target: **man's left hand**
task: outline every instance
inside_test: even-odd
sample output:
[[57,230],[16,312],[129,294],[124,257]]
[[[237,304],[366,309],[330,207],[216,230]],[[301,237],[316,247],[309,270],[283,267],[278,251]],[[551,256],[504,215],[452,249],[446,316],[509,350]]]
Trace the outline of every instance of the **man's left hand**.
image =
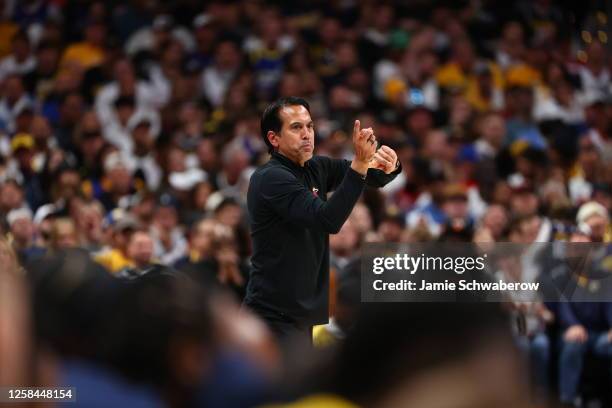
[[378,169],[383,171],[387,174],[389,174],[396,170],[397,166],[397,155],[395,151],[387,146],[382,146],[374,155],[374,157],[370,160],[369,164],[369,168],[373,168]]

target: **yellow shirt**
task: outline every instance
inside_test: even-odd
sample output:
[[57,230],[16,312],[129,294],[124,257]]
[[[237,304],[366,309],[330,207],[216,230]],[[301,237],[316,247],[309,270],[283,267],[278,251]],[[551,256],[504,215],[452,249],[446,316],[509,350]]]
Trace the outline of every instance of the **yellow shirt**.
[[100,48],[85,42],[81,42],[70,46],[64,52],[61,65],[64,66],[70,62],[77,62],[82,68],[87,69],[98,65],[102,63],[104,58],[104,51]]
[[[449,62],[438,69],[435,75],[437,81],[441,87],[447,87],[465,89],[468,87],[469,83],[476,80],[475,75],[471,73],[464,73],[460,66],[454,62]],[[493,86],[499,89],[503,88],[504,82],[503,76],[500,69],[495,63],[489,62],[488,67],[493,78]]]
[[[444,88],[454,88],[460,90],[470,104],[478,110],[485,111],[491,108],[490,101],[486,100],[480,93],[478,86],[478,81],[475,75],[471,73],[464,73],[458,64],[454,62],[450,62],[440,67],[436,74],[436,79],[440,86]],[[493,79],[493,87],[498,90],[503,89],[504,83],[502,72],[496,64],[492,63],[487,63]]]
[[134,265],[129,259],[124,256],[122,252],[116,249],[111,249],[94,256],[94,261],[102,265],[109,271],[114,274],[118,272],[122,269],[128,267],[133,267]]

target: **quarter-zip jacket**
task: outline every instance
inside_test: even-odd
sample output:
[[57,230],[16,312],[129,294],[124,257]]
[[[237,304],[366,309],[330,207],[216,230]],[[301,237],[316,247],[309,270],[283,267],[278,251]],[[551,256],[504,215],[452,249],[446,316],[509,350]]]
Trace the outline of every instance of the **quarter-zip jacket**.
[[[389,175],[380,170],[369,169],[365,178],[350,168],[350,162],[316,155],[302,167],[281,154],[274,152],[269,162],[257,169],[251,177],[247,198],[253,248],[252,265],[245,303],[257,310],[276,314],[302,326],[324,323],[328,320],[329,262],[329,234],[338,232],[350,214],[365,185],[382,187],[401,172],[401,167]],[[335,191],[328,200],[327,192]]]

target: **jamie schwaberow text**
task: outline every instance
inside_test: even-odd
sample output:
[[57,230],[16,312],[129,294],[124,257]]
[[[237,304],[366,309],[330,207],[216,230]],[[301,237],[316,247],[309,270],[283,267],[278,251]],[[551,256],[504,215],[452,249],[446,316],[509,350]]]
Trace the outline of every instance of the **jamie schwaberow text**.
[[482,282],[475,280],[461,280],[457,282],[450,282],[446,280],[443,282],[432,282],[422,281],[419,283],[407,280],[401,280],[397,282],[385,282],[381,280],[375,280],[373,283],[374,290],[379,291],[475,291],[537,291],[539,288],[539,283],[525,282],[506,282],[502,281],[490,282]]

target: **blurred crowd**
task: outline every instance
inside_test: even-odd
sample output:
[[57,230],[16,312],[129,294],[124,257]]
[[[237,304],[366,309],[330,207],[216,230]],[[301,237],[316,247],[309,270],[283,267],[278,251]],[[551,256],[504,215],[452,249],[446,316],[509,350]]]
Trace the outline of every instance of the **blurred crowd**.
[[[262,110],[277,97],[296,95],[309,100],[316,133],[316,154],[352,159],[350,130],[355,119],[374,130],[378,140],[396,150],[404,171],[383,190],[367,190],[339,234],[330,236],[333,319],[328,326],[315,329],[316,345],[343,340],[353,320],[355,274],[346,272],[364,243],[440,241],[525,243],[564,241],[608,243],[612,241],[612,99],[609,6],[605,1],[336,1],[269,2],[260,0],[171,1],[0,0],[0,235],[0,259],[7,270],[27,268],[26,283],[19,272],[2,277],[14,295],[1,297],[0,317],[9,308],[16,312],[0,321],[24,326],[13,339],[0,337],[0,354],[8,344],[20,349],[12,355],[15,368],[21,353],[45,368],[47,347],[62,359],[68,378],[85,378],[83,390],[101,383],[124,387],[112,374],[94,371],[88,363],[105,361],[111,372],[161,390],[166,405],[183,406],[195,400],[213,407],[229,401],[231,383],[259,402],[269,390],[262,384],[284,359],[258,320],[237,313],[249,276],[250,237],[245,198],[251,173],[270,157],[258,126]],[[562,402],[576,403],[583,356],[590,349],[612,357],[612,310],[603,304],[588,310],[517,306],[515,311],[547,324],[557,322],[557,331],[528,332],[526,347],[547,364],[557,335],[571,347],[560,358],[567,369],[560,385]],[[129,405],[159,402],[152,396],[136,390]],[[27,314],[33,311],[36,344],[28,344]],[[209,380],[195,395],[183,391],[203,378]],[[343,358],[354,357],[368,348],[354,343]],[[16,367],[12,373],[20,384],[32,383]],[[225,350],[207,361],[206,347]],[[384,407],[383,401],[353,398],[361,403]],[[196,282],[197,291],[176,276]],[[348,360],[341,368],[356,375]]]

